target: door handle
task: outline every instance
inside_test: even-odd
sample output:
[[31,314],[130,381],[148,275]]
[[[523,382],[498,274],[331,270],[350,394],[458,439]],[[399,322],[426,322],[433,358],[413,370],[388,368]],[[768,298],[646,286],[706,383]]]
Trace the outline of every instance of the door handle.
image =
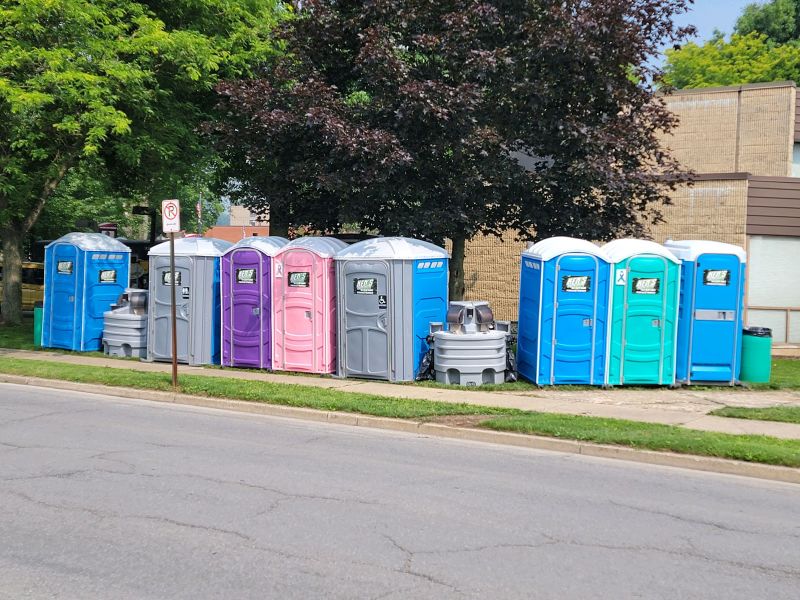
[[660,328],[661,326],[661,320],[659,319],[653,319],[652,322],[652,326],[656,328]]
[[252,309],[252,313],[254,316],[258,316],[260,313],[260,309],[259,307],[255,307]]

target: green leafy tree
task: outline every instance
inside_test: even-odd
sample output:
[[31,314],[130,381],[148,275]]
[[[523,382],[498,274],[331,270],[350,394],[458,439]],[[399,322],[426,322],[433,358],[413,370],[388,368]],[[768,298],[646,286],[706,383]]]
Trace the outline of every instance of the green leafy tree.
[[275,22],[277,3],[269,0],[6,0],[0,8],[0,234],[4,263],[2,319],[9,324],[20,322],[20,271],[23,242],[72,169],[88,160],[105,162],[109,185],[128,198],[137,192],[153,199],[170,195],[211,158],[195,128],[210,115],[213,85],[222,77],[246,76],[251,65],[261,62],[270,54],[269,32]]
[[719,34],[701,46],[691,42],[678,49],[667,50],[664,81],[668,84],[677,88],[691,88],[733,85],[784,80],[800,80],[800,47],[797,43],[777,44],[762,34],[753,32],[746,35],[734,34],[728,42]]
[[670,129],[675,122],[648,82],[660,75],[650,61],[663,41],[680,42],[686,32],[675,27],[672,16],[687,9],[685,0],[497,0],[377,0],[367,3],[351,0],[307,0],[296,18],[287,21],[279,34],[288,54],[278,65],[264,69],[259,79],[221,85],[223,121],[212,128],[231,166],[234,186],[253,209],[290,216],[291,225],[310,225],[329,230],[353,221],[388,234],[414,235],[437,242],[452,239],[451,297],[462,296],[464,245],[473,235],[515,229],[526,237],[571,234],[597,239],[642,232],[642,209],[668,199],[655,171],[681,173],[680,167],[660,148],[657,132]]
[[777,43],[782,43],[798,39],[800,30],[800,0],[772,0],[765,3],[755,3],[747,5],[738,19],[735,28],[735,32],[742,35],[753,33],[761,33]]

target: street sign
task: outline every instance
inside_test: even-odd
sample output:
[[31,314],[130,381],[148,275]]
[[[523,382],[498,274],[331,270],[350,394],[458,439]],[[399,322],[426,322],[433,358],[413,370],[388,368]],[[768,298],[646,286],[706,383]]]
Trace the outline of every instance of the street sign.
[[176,233],[180,231],[180,205],[178,200],[174,199],[171,199],[162,201],[162,224],[164,233]]
[[170,199],[162,201],[162,227],[164,233],[169,234],[170,252],[171,310],[172,373],[172,377],[173,391],[177,391],[178,380],[177,357],[177,337],[176,314],[176,295],[175,254],[174,248],[175,238],[175,233],[180,232],[180,205],[178,200],[174,199]]

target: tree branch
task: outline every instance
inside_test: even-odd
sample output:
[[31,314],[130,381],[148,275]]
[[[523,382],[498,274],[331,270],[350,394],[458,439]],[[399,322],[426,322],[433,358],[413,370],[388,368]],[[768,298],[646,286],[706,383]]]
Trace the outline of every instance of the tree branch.
[[70,149],[61,159],[58,155],[54,161],[56,167],[53,176],[46,180],[38,197],[35,204],[23,221],[21,225],[21,233],[26,235],[37,221],[48,199],[56,189],[76,160],[78,153],[76,149]]

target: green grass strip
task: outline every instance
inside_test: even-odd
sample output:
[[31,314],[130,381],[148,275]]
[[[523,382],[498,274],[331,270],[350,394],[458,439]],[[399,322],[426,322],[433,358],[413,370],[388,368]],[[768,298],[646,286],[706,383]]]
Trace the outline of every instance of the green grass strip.
[[800,424],[800,406],[776,406],[759,408],[739,407],[730,406],[714,410],[709,414],[717,416],[743,419],[782,422],[789,423]]
[[[434,401],[396,398],[342,391],[320,387],[221,377],[192,375],[179,375],[179,392],[186,394],[266,403],[331,411],[340,411],[385,417],[406,418],[426,418],[448,415],[483,415],[522,414],[518,410]],[[44,361],[0,357],[0,372],[24,376],[31,376],[90,384],[164,391],[172,391],[171,374],[140,371],[130,369],[67,364]]]
[[542,413],[527,413],[522,415],[499,417],[484,422],[479,425],[490,429],[605,444],[621,445],[636,448],[715,457],[793,467],[800,467],[800,440],[789,440],[757,435],[737,435],[688,429],[674,426],[614,419]]

